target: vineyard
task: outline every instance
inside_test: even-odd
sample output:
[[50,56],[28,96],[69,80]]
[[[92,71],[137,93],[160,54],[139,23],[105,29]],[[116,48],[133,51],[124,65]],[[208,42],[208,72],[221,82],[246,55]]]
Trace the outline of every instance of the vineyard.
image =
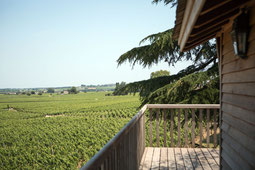
[[83,93],[75,95],[64,95],[52,94],[54,95],[45,94],[41,96],[35,95],[28,96],[24,95],[0,95],[0,169],[74,169],[79,168],[83,165],[112,138],[137,112],[140,104],[138,96],[129,95],[125,96],[105,96],[105,92],[97,92],[93,93]]

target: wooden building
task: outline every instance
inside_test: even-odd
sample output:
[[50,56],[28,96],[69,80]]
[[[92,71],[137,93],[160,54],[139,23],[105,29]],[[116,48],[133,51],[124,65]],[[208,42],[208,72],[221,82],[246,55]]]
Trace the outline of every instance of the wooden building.
[[[211,39],[216,38],[218,59],[219,59],[220,77],[221,81],[220,85],[221,123],[220,156],[220,161],[221,169],[255,169],[255,0],[178,0],[178,4],[176,16],[174,35],[178,42],[182,51],[188,50]],[[244,12],[247,13],[246,19],[249,26],[247,31],[248,35],[248,49],[246,57],[240,57],[235,54],[233,46],[234,39],[231,36],[234,24],[239,16]]]

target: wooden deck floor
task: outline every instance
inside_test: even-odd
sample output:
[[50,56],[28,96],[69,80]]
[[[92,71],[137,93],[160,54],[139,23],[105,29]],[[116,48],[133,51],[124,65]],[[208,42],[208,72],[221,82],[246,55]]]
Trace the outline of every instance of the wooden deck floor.
[[218,149],[208,148],[164,148],[150,147],[146,147],[144,153],[139,170],[140,169],[143,170],[151,169],[155,170],[158,169],[162,170],[171,169],[203,169],[207,170],[212,169],[219,169],[219,151]]

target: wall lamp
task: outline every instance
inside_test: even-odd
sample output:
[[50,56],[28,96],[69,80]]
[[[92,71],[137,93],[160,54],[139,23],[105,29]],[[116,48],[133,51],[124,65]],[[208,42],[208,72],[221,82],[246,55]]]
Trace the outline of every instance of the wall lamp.
[[249,15],[247,10],[243,9],[242,10],[241,14],[234,19],[234,21],[231,33],[232,38],[232,42],[234,49],[234,53],[241,58],[246,58],[247,56],[248,45],[249,23]]

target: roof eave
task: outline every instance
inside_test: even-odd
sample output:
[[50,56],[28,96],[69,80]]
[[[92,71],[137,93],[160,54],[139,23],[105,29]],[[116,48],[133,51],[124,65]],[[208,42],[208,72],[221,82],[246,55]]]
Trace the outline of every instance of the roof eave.
[[206,1],[207,0],[189,0],[186,4],[186,6],[184,16],[182,22],[181,30],[179,36],[178,40],[178,44],[180,47],[180,51],[183,51],[187,42],[188,38],[189,37],[194,25],[195,25],[197,19]]

